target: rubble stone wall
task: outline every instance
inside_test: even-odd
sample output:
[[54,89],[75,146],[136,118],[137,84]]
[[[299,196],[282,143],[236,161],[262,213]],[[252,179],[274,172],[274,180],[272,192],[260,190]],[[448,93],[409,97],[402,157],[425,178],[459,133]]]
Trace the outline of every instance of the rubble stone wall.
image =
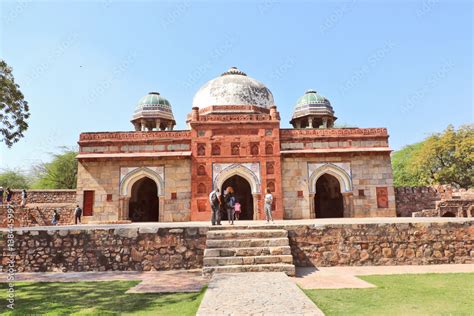
[[[141,271],[202,268],[203,254],[206,244],[206,234],[210,227],[163,227],[143,226],[139,228],[120,225],[108,225],[107,227],[95,226],[85,227],[81,229],[61,227],[38,229],[31,228],[19,229],[14,232],[15,246],[18,253],[16,257],[16,268],[19,272],[26,271]],[[432,222],[420,221],[409,223],[401,223],[390,220],[382,224],[341,224],[280,226],[288,230],[290,243],[294,260],[295,266],[340,266],[437,264],[460,263],[474,263],[474,221],[438,219]],[[2,256],[0,271],[4,271],[9,258],[7,239],[8,230],[2,229],[0,233],[0,252]]]
[[[158,270],[191,269],[202,267],[207,228],[188,227],[184,228],[122,228],[118,227],[111,229],[91,229],[71,230],[59,227],[39,230],[24,230],[15,232],[15,246],[18,253],[16,260],[16,268],[18,272],[59,271],[143,271]],[[1,271],[5,271],[9,256],[8,250],[6,246],[7,233],[4,229],[0,234],[0,250],[2,254]]]
[[[76,203],[76,190],[67,190],[55,189],[53,190],[27,190],[27,203]],[[20,204],[21,200],[21,190],[12,190],[13,193],[12,200],[14,204]]]
[[474,263],[474,221],[460,221],[456,222],[434,222],[370,224],[336,225],[328,225],[302,226],[289,231],[290,243],[294,260],[295,266],[343,266],[376,265],[423,265],[427,264]]

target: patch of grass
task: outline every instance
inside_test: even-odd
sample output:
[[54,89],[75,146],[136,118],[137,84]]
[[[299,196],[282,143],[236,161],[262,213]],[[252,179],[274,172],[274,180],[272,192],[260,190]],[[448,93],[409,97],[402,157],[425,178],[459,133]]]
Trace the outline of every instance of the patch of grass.
[[361,276],[360,278],[377,286],[377,288],[359,289],[317,290],[305,290],[305,292],[318,306],[326,315],[438,315],[474,315],[474,273],[450,273],[446,274],[385,275]]
[[33,314],[52,315],[131,315],[195,315],[203,297],[205,289],[195,293],[137,294],[124,294],[128,289],[138,284],[140,281],[116,281],[104,282],[95,282],[51,283],[41,282],[36,283],[28,282],[17,282],[15,288],[15,311],[6,308],[7,302],[7,284],[0,282],[0,315],[29,315]]

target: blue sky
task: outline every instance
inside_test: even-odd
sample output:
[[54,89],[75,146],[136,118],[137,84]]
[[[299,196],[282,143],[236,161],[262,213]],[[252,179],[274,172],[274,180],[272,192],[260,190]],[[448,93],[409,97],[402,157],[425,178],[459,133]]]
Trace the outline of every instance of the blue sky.
[[14,75],[31,108],[30,127],[24,138],[10,149],[0,143],[0,168],[28,168],[33,164],[46,160],[62,146],[75,146],[80,132],[132,130],[130,119],[137,101],[149,91],[158,91],[171,102],[177,123],[176,129],[185,129],[185,116],[190,111],[193,96],[200,86],[234,65],[267,85],[273,94],[282,118],[282,127],[287,127],[295,101],[308,89],[315,89],[330,100],[338,118],[337,123],[361,127],[388,127],[390,135],[390,144],[393,149],[421,140],[431,133],[441,131],[450,123],[456,126],[473,122],[473,4],[469,1],[424,0],[420,1],[288,1],[280,0],[250,1],[173,1],[104,1],[81,1],[27,2],[5,1],[1,3],[0,55],[14,70]]

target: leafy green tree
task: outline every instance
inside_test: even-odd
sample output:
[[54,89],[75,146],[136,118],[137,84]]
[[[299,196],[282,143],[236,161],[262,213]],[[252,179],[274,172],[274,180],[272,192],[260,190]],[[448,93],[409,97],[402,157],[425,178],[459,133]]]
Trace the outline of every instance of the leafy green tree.
[[423,144],[413,162],[415,167],[422,173],[423,177],[428,183],[449,184],[453,184],[464,188],[468,188],[474,186],[474,125],[465,125],[456,130],[451,125],[442,133],[434,134],[426,139]]
[[9,147],[20,140],[23,136],[28,127],[27,120],[30,116],[28,104],[20,90],[19,85],[15,83],[12,73],[12,68],[8,66],[4,60],[0,60],[0,141],[5,143]]
[[392,155],[392,164],[394,171],[394,184],[397,186],[405,186],[439,184],[452,184],[464,188],[469,188],[474,186],[474,124],[461,126],[457,131],[450,125],[444,132],[431,135],[422,142],[412,145],[407,146]]
[[4,189],[8,188],[15,189],[28,189],[29,187],[29,179],[20,172],[22,171],[16,170],[5,170],[1,172],[0,173],[0,184]]
[[392,162],[394,182],[394,186],[419,186],[428,185],[428,183],[423,177],[420,170],[415,166],[413,162],[415,158],[423,144],[423,142],[405,146],[400,151],[395,151],[392,155]]
[[37,180],[33,185],[34,188],[39,189],[75,189],[77,182],[77,162],[76,158],[77,152],[70,150],[66,150],[61,153],[53,155],[53,160],[48,163],[44,163],[34,167]]

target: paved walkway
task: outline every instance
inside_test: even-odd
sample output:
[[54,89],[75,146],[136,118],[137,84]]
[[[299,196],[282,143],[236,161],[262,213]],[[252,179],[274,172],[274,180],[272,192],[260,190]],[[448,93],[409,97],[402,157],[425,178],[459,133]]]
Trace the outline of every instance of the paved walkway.
[[[203,277],[200,269],[196,270],[155,271],[151,272],[136,272],[132,271],[114,272],[78,272],[56,273],[52,272],[42,273],[38,272],[34,273],[17,273],[15,276],[15,281],[50,282],[70,282],[93,281],[126,281],[141,280],[142,282],[127,291],[127,293],[159,293],[182,292],[194,292],[199,291],[207,284],[208,280]],[[0,276],[0,282],[7,282],[7,274],[3,273]]]
[[304,289],[329,289],[352,288],[366,288],[375,287],[374,285],[356,277],[363,275],[383,275],[406,274],[441,273],[474,273],[474,264],[443,264],[439,265],[416,265],[394,266],[357,266],[335,267],[305,268],[296,268],[296,277],[291,279]]
[[211,280],[208,289],[198,310],[197,315],[205,316],[212,315],[325,315],[317,307],[290,279],[287,275],[281,272],[252,272],[248,273],[231,273],[215,274]]
[[[276,227],[304,225],[317,225],[352,224],[380,224],[384,223],[388,224],[393,223],[431,223],[454,222],[474,222],[474,218],[424,217],[373,217],[371,218],[340,218],[318,219],[290,220],[276,220],[274,224],[266,224],[266,221],[260,220],[235,221],[233,228],[244,227],[258,227],[263,226],[267,227],[271,226]],[[153,228],[173,228],[196,227],[212,227],[211,221],[193,221],[191,222],[151,222],[120,224],[85,224],[75,225],[53,226],[44,226],[22,227],[15,228],[14,231],[30,230],[85,230],[104,229],[127,228],[136,228],[140,229]],[[223,221],[223,226],[230,226],[227,222]],[[0,231],[8,231],[8,228],[0,228]]]

